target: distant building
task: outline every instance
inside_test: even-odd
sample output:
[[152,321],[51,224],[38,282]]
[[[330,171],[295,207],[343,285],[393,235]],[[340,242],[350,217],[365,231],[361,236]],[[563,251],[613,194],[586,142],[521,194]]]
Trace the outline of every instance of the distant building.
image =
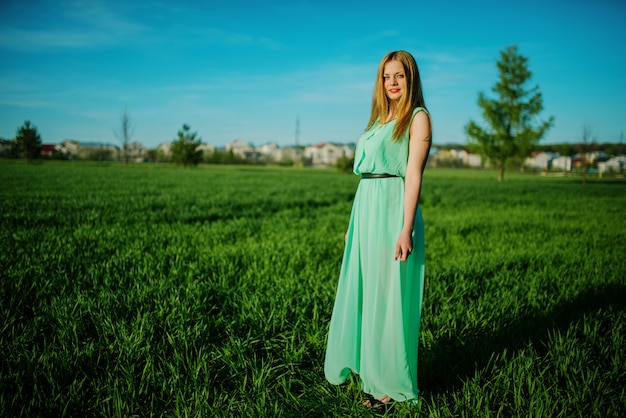
[[242,140],[237,139],[232,141],[225,146],[225,150],[228,152],[231,152],[235,155],[245,160],[250,161],[255,161],[259,158],[259,154],[253,146],[247,143]]
[[57,145],[57,149],[67,158],[79,158],[79,153],[80,145],[79,141],[67,139]]
[[172,141],[167,141],[163,143],[158,145],[156,149],[157,153],[159,153],[166,157],[170,157],[171,155],[171,151]]
[[309,162],[311,164],[315,166],[328,166],[335,165],[338,159],[342,157],[352,158],[354,154],[354,148],[348,145],[336,144],[327,142],[323,142],[312,146],[306,147],[304,151],[304,156]]
[[280,148],[276,142],[270,142],[255,148],[258,152],[264,155],[274,155],[278,150]]
[[612,172],[617,173],[622,173],[626,167],[626,156],[620,156],[616,157],[613,157],[603,162],[598,162],[598,169],[600,173],[608,173]]
[[40,150],[42,156],[46,157],[50,157],[54,155],[54,154],[58,152],[56,144],[42,144]]
[[280,163],[296,164],[300,163],[304,155],[304,147],[294,146],[284,146],[284,147],[276,149],[270,157],[272,161]]
[[470,167],[478,168],[483,166],[482,156],[478,154],[472,153],[468,153],[467,157],[466,164]]
[[255,148],[255,149],[260,155],[262,159],[272,162],[276,161],[276,162],[280,161],[280,148],[276,142],[270,142],[265,144]]
[[431,152],[430,156],[432,163],[436,166],[457,167],[461,166],[480,167],[483,165],[481,155],[462,149],[452,149],[435,152]]
[[595,151],[587,154],[587,159],[588,157],[589,161],[596,162],[603,162],[608,161],[611,157],[603,151]]
[[[128,160],[131,162],[142,162],[146,161],[147,157],[147,151],[141,143],[135,141],[127,145],[127,150]],[[123,154],[121,157],[123,158]]]
[[97,142],[80,142],[78,150],[78,158],[102,161],[109,161],[118,160],[120,156],[120,149],[118,146],[107,143]]
[[542,152],[534,152],[532,156],[525,161],[525,165],[531,168],[542,170],[548,170],[551,168],[551,164],[554,159],[558,157],[558,155],[552,153]]
[[571,171],[572,167],[572,158],[570,157],[564,156],[561,156],[557,157],[552,160],[551,169],[554,170]]
[[3,138],[0,138],[0,156],[4,157],[13,155],[12,154],[12,152],[14,148],[14,141]]
[[202,143],[195,149],[202,152],[204,154],[202,155],[212,154],[215,150],[215,146],[214,146],[211,144],[206,144]]
[[478,154],[473,153],[466,150],[450,150],[456,153],[456,159],[463,165],[471,167],[482,167],[482,157]]

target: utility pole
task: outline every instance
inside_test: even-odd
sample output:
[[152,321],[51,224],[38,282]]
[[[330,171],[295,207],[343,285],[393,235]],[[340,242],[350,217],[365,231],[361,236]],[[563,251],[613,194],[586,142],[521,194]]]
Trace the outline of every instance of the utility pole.
[[296,120],[295,139],[295,144],[297,148],[299,144],[300,128],[300,120],[298,116]]

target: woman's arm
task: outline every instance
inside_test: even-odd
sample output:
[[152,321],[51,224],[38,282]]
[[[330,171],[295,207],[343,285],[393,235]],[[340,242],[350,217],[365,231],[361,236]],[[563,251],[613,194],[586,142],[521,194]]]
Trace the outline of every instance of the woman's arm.
[[409,144],[409,154],[405,182],[404,209],[404,224],[396,245],[395,260],[405,261],[413,248],[413,244],[411,238],[421,189],[423,172],[426,164],[431,144],[431,123],[428,114],[423,111],[419,111],[413,118],[410,129]]

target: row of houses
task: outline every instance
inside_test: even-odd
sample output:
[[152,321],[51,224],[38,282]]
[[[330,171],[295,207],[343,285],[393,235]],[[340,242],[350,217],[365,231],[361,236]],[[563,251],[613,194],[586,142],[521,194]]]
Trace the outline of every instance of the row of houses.
[[[257,147],[238,139],[227,144],[222,150],[210,144],[201,144],[197,149],[208,155],[218,151],[232,152],[236,156],[243,160],[253,163],[302,163],[315,166],[332,166],[336,164],[337,160],[343,157],[352,158],[354,154],[354,145],[337,144],[328,142],[323,142],[309,146],[279,146],[275,141]],[[43,144],[41,151],[44,156],[62,155],[70,158],[116,160],[123,159],[122,149],[116,145],[105,143],[82,142],[71,140],[66,140],[58,144]],[[150,151],[137,142],[128,144],[127,151],[128,161],[141,162],[149,160]],[[159,145],[154,151],[166,159],[171,157],[172,140]]]
[[328,142],[322,142],[312,145],[303,147],[297,146],[286,146],[281,148],[274,142],[267,143],[259,147],[255,147],[240,140],[236,140],[226,145],[226,151],[231,151],[236,155],[240,156],[245,159],[264,159],[273,162],[298,161],[304,161],[315,166],[334,166],[339,158],[352,158],[354,154],[354,145],[337,144]]
[[[84,159],[117,160],[123,158],[123,154],[121,148],[117,145],[108,143],[92,142],[81,142],[74,140],[65,140],[58,144],[43,144],[41,148],[41,154],[46,157],[52,157],[59,155],[67,158]],[[139,142],[132,142],[127,145],[127,150],[126,155],[129,161],[141,162],[145,161],[147,151]]]
[[600,174],[613,172],[618,173],[623,172],[626,167],[626,156],[610,156],[601,151],[597,151],[571,157],[567,156],[562,156],[557,153],[541,152],[534,153],[526,162],[526,166],[544,171],[554,170],[563,171],[571,171],[573,167],[582,166],[595,167]]
[[[334,166],[339,158],[353,158],[355,145],[324,142],[308,146],[280,146],[275,142],[270,142],[257,147],[239,139],[229,143],[223,148],[217,148],[210,144],[202,144],[197,148],[206,155],[219,151],[230,152],[242,160],[253,163],[300,163],[316,166]],[[626,169],[626,156],[610,156],[600,151],[582,155],[564,156],[550,152],[536,152],[524,162],[524,166],[530,169],[544,171],[571,171],[575,168],[584,166],[591,167],[601,173],[623,173]],[[81,142],[70,140],[66,140],[58,144],[43,144],[42,149],[43,156],[64,155],[72,158],[85,159],[119,160],[124,157],[119,146],[106,143]],[[428,163],[435,166],[487,167],[488,165],[480,155],[463,149],[440,150],[433,146]],[[137,142],[132,142],[127,149],[127,157],[129,161],[142,162],[150,159],[150,152]],[[172,141],[160,144],[154,151],[167,159],[171,156]]]
[[[223,150],[226,152],[231,152],[236,156],[246,161],[254,163],[260,162],[269,163],[292,163],[303,162],[310,165],[317,166],[332,166],[336,164],[337,160],[343,157],[348,158],[352,158],[354,154],[354,145],[337,144],[328,142],[322,142],[314,145],[306,146],[280,146],[275,142],[270,142],[259,146],[255,146],[239,139],[227,143]],[[171,155],[171,148],[172,142],[167,142],[157,146],[157,150],[163,153],[166,157]],[[211,144],[201,144],[198,149],[209,154],[219,150]]]
[[[610,156],[601,151],[599,152],[593,152],[582,155],[568,156],[562,156],[558,153],[542,152],[535,152],[530,157],[525,160],[524,166],[530,169],[545,171],[571,171],[577,167],[582,167],[584,162],[589,166],[596,167],[599,173],[610,172],[622,173],[626,168],[626,156]],[[466,150],[452,149],[443,151],[434,150],[431,154],[430,160],[434,165],[457,165],[471,167],[484,167],[488,165],[479,154],[472,153]]]

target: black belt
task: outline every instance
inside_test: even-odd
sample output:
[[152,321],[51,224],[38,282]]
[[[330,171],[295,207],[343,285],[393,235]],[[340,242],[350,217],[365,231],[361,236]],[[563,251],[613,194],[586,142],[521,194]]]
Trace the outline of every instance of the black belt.
[[385,173],[380,174],[376,173],[361,173],[361,178],[364,179],[371,179],[384,178],[397,177],[399,176]]

